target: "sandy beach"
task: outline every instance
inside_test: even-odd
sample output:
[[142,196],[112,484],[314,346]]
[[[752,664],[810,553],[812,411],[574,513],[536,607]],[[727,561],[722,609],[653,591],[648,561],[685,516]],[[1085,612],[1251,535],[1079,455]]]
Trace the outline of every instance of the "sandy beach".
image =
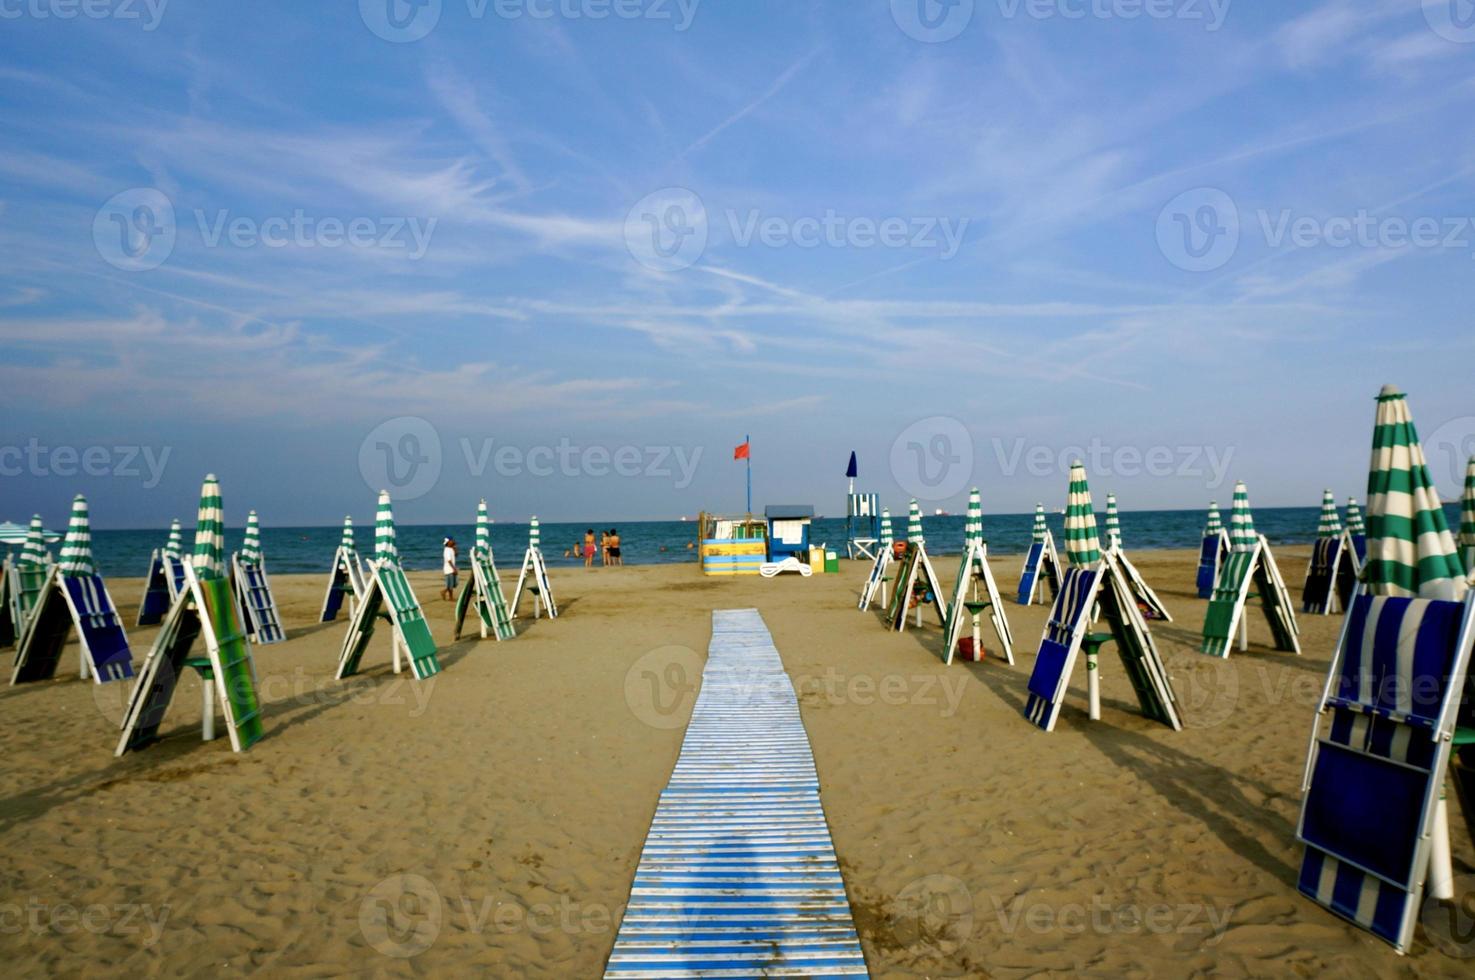
[[[1019,662],[941,665],[936,621],[898,636],[854,607],[865,566],[842,561],[841,574],[776,580],[703,578],[693,566],[554,571],[560,619],[520,622],[516,641],[451,640],[451,612],[429,571],[411,575],[441,646],[443,674],[422,683],[391,673],[387,631],[378,633],[356,680],[331,680],[346,622],[316,625],[323,578],[279,575],[273,582],[291,640],[256,651],[268,737],[244,754],[199,739],[199,682],[185,678],[155,747],[114,760],[123,691],[78,681],[76,643],[68,647],[58,681],[1,690],[0,952],[13,975],[193,974],[599,976],[609,952],[656,801],[676,759],[717,607],[759,609],[797,689],[819,771],[823,800],[873,976],[1008,977],[1071,971],[1114,976],[1469,976],[1470,964],[1435,948],[1424,930],[1407,958],[1300,897],[1293,887],[1302,849],[1293,840],[1307,736],[1341,618],[1302,617],[1302,658],[1271,651],[1263,619],[1251,619],[1251,649],[1221,664],[1194,652],[1206,605],[1192,593],[1194,555],[1159,551],[1133,557],[1176,618],[1156,627],[1188,726],[1178,733],[1144,719],[1110,647],[1103,661],[1103,720],[1087,721],[1083,666],[1055,733],[1040,733],[1019,716],[1046,608],[1014,605],[1019,557],[995,559]],[[1475,874],[1475,851],[1458,817],[1452,827],[1456,874]],[[1308,548],[1282,548],[1277,556],[1298,600]],[[131,623],[142,583],[120,578],[109,587]],[[130,629],[137,663],[156,631]],[[957,560],[942,558],[937,569],[950,582]]]

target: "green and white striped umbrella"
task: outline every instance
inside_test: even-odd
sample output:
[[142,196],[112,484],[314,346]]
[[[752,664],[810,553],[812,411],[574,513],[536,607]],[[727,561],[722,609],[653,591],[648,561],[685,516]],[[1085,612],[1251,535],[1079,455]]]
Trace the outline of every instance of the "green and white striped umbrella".
[[1318,537],[1322,539],[1334,538],[1340,536],[1342,532],[1342,528],[1333,493],[1329,488],[1324,491],[1318,529]]
[[1464,552],[1466,572],[1475,572],[1475,456],[1472,456],[1468,464],[1462,503],[1462,513],[1460,535],[1460,544]]
[[1229,531],[1231,550],[1238,553],[1252,552],[1258,540],[1249,503],[1246,485],[1242,481],[1237,483],[1234,489]]
[[79,494],[74,498],[67,532],[61,550],[59,566],[62,573],[69,577],[91,576],[97,574],[92,554],[88,505],[84,496]]
[[1045,512],[1042,503],[1037,502],[1032,530],[1032,543],[1041,544],[1046,540],[1048,529]]
[[44,538],[45,534],[41,517],[37,515],[33,515],[21,553],[17,561],[19,565],[32,566],[46,565],[48,555]]
[[401,563],[397,548],[395,527],[390,496],[387,491],[381,490],[377,501],[375,535],[375,549],[374,558],[377,563],[397,566]]
[[532,516],[529,525],[529,549],[540,551],[540,544],[541,536],[539,520],[536,516]]
[[1208,515],[1207,524],[1204,531],[1204,536],[1209,537],[1218,535],[1224,530],[1218,505],[1216,499],[1210,503]]
[[490,554],[491,550],[489,520],[487,502],[483,498],[478,504],[476,520],[474,553],[483,556]]
[[208,474],[203,483],[199,505],[192,563],[199,577],[203,580],[219,579],[225,576],[222,494],[217,479],[213,474]]
[[1116,498],[1114,494],[1109,492],[1107,497],[1105,531],[1107,548],[1120,548],[1122,541],[1120,523]]
[[1071,467],[1065,528],[1066,548],[1069,561],[1073,566],[1090,566],[1099,561],[1102,555],[1091,495],[1083,462],[1075,461]]
[[244,537],[244,541],[240,555],[242,565],[253,567],[260,565],[262,558],[260,539],[260,529],[258,515],[253,509],[248,514]]
[[923,545],[925,541],[923,534],[922,517],[917,500],[911,499],[909,506],[907,541],[912,544]]
[[981,546],[983,542],[982,515],[981,510],[981,497],[979,489],[975,487],[971,489],[967,506],[967,514],[965,524],[965,547],[970,548],[976,544]]
[[356,546],[354,532],[354,528],[351,516],[345,516],[340,544],[341,548],[349,552],[356,552]]
[[892,525],[892,521],[889,509],[883,509],[881,516],[879,544],[882,549],[891,549],[894,543],[894,534]]
[[1347,505],[1347,529],[1354,536],[1366,535],[1366,531],[1360,506],[1355,497],[1349,497]]
[[177,560],[181,558],[183,549],[181,523],[177,518],[172,521],[167,541],[164,550],[165,557]]
[[1427,462],[1404,396],[1395,386],[1384,386],[1378,400],[1368,486],[1368,547],[1363,580],[1373,595],[1462,600],[1469,588],[1456,545],[1427,468]]

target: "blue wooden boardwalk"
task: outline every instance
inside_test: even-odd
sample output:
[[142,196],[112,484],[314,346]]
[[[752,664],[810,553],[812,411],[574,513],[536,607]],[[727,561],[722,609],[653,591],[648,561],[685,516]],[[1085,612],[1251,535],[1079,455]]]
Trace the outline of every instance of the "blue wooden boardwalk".
[[868,976],[820,799],[812,751],[800,717],[796,696],[768,630],[756,609],[713,611],[713,635],[700,691],[673,776],[661,796],[636,873],[630,900],[606,970],[605,978],[691,978]]

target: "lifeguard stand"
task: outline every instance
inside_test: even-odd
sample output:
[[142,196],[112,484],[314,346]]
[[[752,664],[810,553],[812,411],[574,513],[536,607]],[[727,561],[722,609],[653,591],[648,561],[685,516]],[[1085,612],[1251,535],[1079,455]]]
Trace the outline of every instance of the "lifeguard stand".
[[851,559],[863,558],[875,561],[875,548],[880,538],[880,508],[877,494],[859,494],[852,492],[847,495],[847,556]]

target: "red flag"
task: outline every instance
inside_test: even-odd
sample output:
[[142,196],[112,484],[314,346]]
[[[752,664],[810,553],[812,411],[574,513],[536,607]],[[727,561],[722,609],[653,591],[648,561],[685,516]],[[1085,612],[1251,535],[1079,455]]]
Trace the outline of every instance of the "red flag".
[[747,459],[750,454],[750,443],[746,441],[734,449],[734,460]]

